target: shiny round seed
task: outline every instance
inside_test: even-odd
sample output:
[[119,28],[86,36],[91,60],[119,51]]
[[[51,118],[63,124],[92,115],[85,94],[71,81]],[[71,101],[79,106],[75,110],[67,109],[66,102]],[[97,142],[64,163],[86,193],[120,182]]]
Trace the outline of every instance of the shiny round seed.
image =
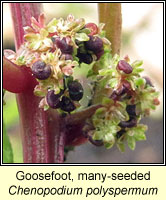
[[133,70],[133,69],[130,64],[128,64],[125,60],[121,60],[118,62],[117,69],[121,71],[122,71],[127,74],[130,74]]
[[42,61],[39,60],[37,61],[34,63],[33,62],[32,68],[32,72],[35,78],[39,79],[40,80],[44,80],[48,78],[49,78],[49,77],[51,74],[51,65],[47,64]]

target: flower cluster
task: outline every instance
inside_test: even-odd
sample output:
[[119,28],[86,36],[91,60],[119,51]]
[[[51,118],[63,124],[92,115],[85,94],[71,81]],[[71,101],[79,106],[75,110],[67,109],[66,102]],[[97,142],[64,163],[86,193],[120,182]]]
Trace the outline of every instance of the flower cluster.
[[143,77],[139,74],[143,71],[142,65],[142,61],[136,61],[131,64],[128,56],[122,59],[117,55],[112,56],[111,51],[111,44],[106,38],[103,30],[104,24],[97,25],[93,23],[86,23],[84,19],[76,19],[70,14],[66,20],[62,19],[53,19],[45,26],[44,14],[40,14],[38,21],[34,18],[31,19],[31,26],[24,27],[25,33],[24,37],[25,41],[16,54],[8,51],[8,59],[20,66],[25,65],[31,69],[33,75],[39,83],[34,90],[35,95],[42,97],[39,107],[43,108],[46,110],[50,107],[68,113],[75,112],[81,105],[80,101],[83,97],[85,93],[85,89],[75,75],[79,68],[84,68],[86,72],[84,79],[87,83],[91,83],[91,96],[88,105],[100,104],[101,106],[91,118],[87,119],[90,129],[85,130],[90,142],[94,144],[104,145],[107,148],[111,148],[115,143],[121,151],[124,151],[124,143],[127,139],[128,145],[131,149],[135,149],[135,141],[146,139],[145,132],[147,128],[145,125],[139,124],[140,119],[150,113],[150,109],[154,109],[159,104],[158,95],[148,77]]
[[73,76],[74,69],[80,67],[81,63],[90,64],[97,61],[104,53],[104,46],[108,46],[109,42],[101,36],[103,25],[98,26],[93,23],[86,24],[84,19],[76,19],[71,15],[68,16],[66,20],[62,19],[52,19],[46,26],[45,23],[44,13],[39,16],[38,22],[33,16],[31,19],[31,26],[24,27],[25,34],[24,37],[25,41],[16,54],[8,51],[6,54],[11,61],[20,66],[24,65],[31,68],[33,76],[36,78],[39,84],[34,88],[34,94],[38,96],[43,97],[39,106],[47,110],[49,107],[54,108],[60,108],[60,110],[67,112],[73,112],[77,107],[81,107],[78,101],[82,99],[84,91],[80,82]]
[[159,103],[158,98],[159,94],[154,88],[151,81],[148,77],[142,77],[140,74],[143,70],[142,66],[143,62],[141,61],[136,61],[130,64],[128,56],[121,60],[119,56],[115,55],[112,59],[111,53],[105,53],[102,57],[99,62],[95,64],[89,72],[89,76],[96,80],[95,90],[93,98],[93,102],[97,103],[101,103],[104,107],[97,109],[91,120],[91,126],[90,137],[95,141],[102,141],[106,148],[111,148],[115,143],[122,153],[125,149],[125,142],[126,140],[130,149],[134,150],[136,142],[137,141],[146,139],[145,132],[147,130],[147,126],[138,123],[142,117],[149,115],[151,109],[154,110]]

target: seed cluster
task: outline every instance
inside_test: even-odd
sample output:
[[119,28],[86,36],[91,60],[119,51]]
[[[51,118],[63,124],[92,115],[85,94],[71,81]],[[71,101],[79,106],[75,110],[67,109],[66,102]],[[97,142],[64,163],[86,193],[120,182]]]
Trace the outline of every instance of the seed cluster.
[[[76,19],[71,15],[68,16],[67,20],[59,19],[60,20],[54,19],[46,25],[44,23],[44,17],[42,14],[37,22],[33,17],[31,27],[25,27],[24,29],[26,33],[25,38],[26,42],[22,45],[16,58],[15,59],[15,63],[20,65],[23,64],[31,68],[33,76],[36,78],[39,83],[34,90],[35,95],[37,95],[43,98],[39,106],[46,110],[50,107],[54,109],[60,109],[68,113],[73,111],[81,105],[78,102],[82,99],[84,91],[80,81],[74,78],[73,73],[76,67],[80,67],[82,63],[89,64],[97,62],[104,53],[104,47],[109,45],[104,42],[104,37],[101,37],[102,28],[93,23],[88,23],[86,24],[84,19]],[[72,81],[68,82],[66,86],[65,80],[72,78]]]
[[85,19],[76,19],[70,14],[66,20],[62,19],[52,19],[46,26],[44,22],[44,15],[40,14],[38,21],[32,17],[32,22],[31,27],[24,27],[25,33],[25,42],[21,47],[16,54],[13,55],[11,61],[20,66],[25,65],[30,68],[34,77],[38,82],[34,90],[35,95],[42,97],[39,107],[45,110],[51,108],[56,109],[66,115],[67,113],[76,112],[77,108],[82,107],[81,100],[86,92],[81,83],[76,74],[77,71],[82,70],[88,72],[81,76],[85,83],[91,84],[90,89],[90,101],[88,105],[100,104],[101,108],[97,109],[93,116],[86,120],[91,128],[84,131],[84,136],[88,138],[91,143],[97,146],[103,145],[107,148],[111,148],[115,143],[121,151],[124,151],[124,142],[127,141],[128,145],[131,149],[135,149],[135,141],[146,139],[145,133],[147,127],[139,123],[141,118],[148,115],[151,109],[154,110],[159,103],[158,98],[159,94],[155,89],[149,77],[143,77],[139,74],[144,70],[140,67],[144,64],[140,61],[130,62],[129,56],[125,56],[123,60],[117,55],[111,55],[111,43],[105,38],[103,28],[104,24],[85,23]]
[[[154,89],[154,87],[149,77],[141,77],[139,73],[143,70],[140,67],[142,63],[138,61],[131,64],[125,60],[115,57],[113,59],[112,70],[105,69],[99,70],[98,82],[100,83],[95,87],[96,94],[100,93],[100,96],[104,95],[103,96],[102,100],[103,108],[99,108],[93,116],[91,122],[91,129],[88,135],[89,141],[96,146],[101,146],[97,143],[102,144],[107,148],[111,148],[115,143],[120,150],[120,151],[124,151],[124,142],[127,140],[129,147],[133,150],[135,147],[135,142],[141,140],[146,140],[145,132],[148,128],[144,125],[139,123],[140,119],[144,116],[149,115],[150,109],[155,109],[155,106],[159,104],[159,102],[157,98],[158,94]],[[106,93],[105,90],[103,93],[103,84],[106,90],[107,87],[107,93],[110,90],[110,96],[104,97]],[[96,98],[99,99],[99,95],[96,95]]]
[[[64,111],[69,113],[76,109],[76,106],[75,106],[73,101],[78,101],[82,99],[83,95],[83,88],[81,84],[77,81],[70,81],[65,89],[60,91],[60,93],[56,94],[55,95],[54,90],[52,90],[48,91],[46,98],[47,103],[50,107],[55,109],[59,108]],[[65,95],[65,93],[69,93],[69,97]]]

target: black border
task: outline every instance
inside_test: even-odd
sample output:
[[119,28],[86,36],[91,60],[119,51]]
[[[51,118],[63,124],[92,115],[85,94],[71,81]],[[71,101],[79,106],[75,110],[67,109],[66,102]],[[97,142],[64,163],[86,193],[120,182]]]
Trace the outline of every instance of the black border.
[[[2,10],[1,15],[1,29],[3,34],[3,2],[4,3],[19,3],[23,2],[28,3],[30,2],[35,3],[162,3],[163,5],[163,122],[165,122],[165,74],[165,67],[164,69],[165,63],[165,56],[164,58],[165,52],[165,1],[105,1],[78,1],[36,1],[38,2],[30,1],[1,1]],[[74,163],[68,164],[62,163],[64,164],[48,163],[43,164],[37,163],[26,163],[28,164],[20,163],[14,163],[4,164],[3,161],[3,134],[1,134],[1,161],[0,165],[3,166],[107,166],[156,166],[165,166],[165,133],[165,124],[163,124],[163,139],[164,137],[163,144],[163,163],[132,163],[105,163]],[[1,79],[1,86],[2,84],[1,91],[1,109],[2,107],[1,116],[1,133],[3,133],[3,124],[2,120],[3,112],[3,83],[2,85],[3,76]],[[3,46],[3,35],[2,33],[1,36],[1,59],[3,56],[2,48]],[[1,74],[3,74],[2,66],[1,69]],[[1,66],[4,64],[1,61]]]

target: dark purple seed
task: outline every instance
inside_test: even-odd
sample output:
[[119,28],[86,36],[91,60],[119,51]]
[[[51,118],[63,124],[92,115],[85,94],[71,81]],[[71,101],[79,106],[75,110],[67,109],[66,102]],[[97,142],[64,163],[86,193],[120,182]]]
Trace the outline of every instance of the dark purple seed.
[[73,56],[70,54],[62,54],[65,56],[65,60],[73,60]]
[[69,98],[65,96],[63,96],[61,102],[60,103],[60,107],[63,111],[71,113],[69,112],[71,112],[76,109],[75,105],[73,103],[70,99],[71,98]]
[[117,139],[121,137],[121,136],[125,134],[125,130],[121,129],[122,130],[118,131],[116,135]]
[[116,100],[117,100],[128,91],[123,85],[120,90],[114,90],[110,97],[111,99]]
[[81,100],[83,96],[83,88],[81,84],[77,81],[73,81],[68,83],[69,95],[72,100],[77,101]]
[[121,96],[125,94],[128,90],[123,84],[122,87],[116,91],[118,96]]
[[40,80],[44,80],[48,78],[49,78],[49,77],[51,74],[51,65],[47,64],[47,65],[42,61],[39,60],[37,61],[34,63],[33,62],[32,68],[32,72],[35,78],[39,79]]
[[94,36],[89,36],[90,39],[89,40],[85,42],[85,46],[87,50],[93,51],[95,53],[100,52],[103,48],[103,43],[102,39],[98,38],[100,37]]
[[57,94],[54,93],[54,90],[51,90],[50,92],[49,90],[46,96],[47,104],[52,108],[57,109],[55,108],[60,108],[60,100],[59,99],[62,94],[61,93]]
[[126,109],[127,113],[131,116],[136,116],[136,105],[127,105]]
[[130,64],[128,64],[125,60],[121,60],[118,62],[117,69],[121,71],[122,71],[127,74],[130,74],[133,70]]
[[79,62],[82,63],[82,62],[87,64],[91,64],[93,60],[92,56],[91,55],[87,53],[87,54],[82,53],[78,53],[77,56],[79,58]]
[[123,128],[131,128],[137,125],[137,121],[136,118],[130,118],[130,120],[126,121],[121,121],[119,124],[120,127]]
[[144,80],[146,81],[146,85],[150,85],[151,87],[155,87],[154,86],[152,83],[150,78],[146,76],[142,78],[146,79]]
[[110,97],[111,99],[116,100],[117,100],[119,96],[118,95],[116,91],[113,91],[113,92]]
[[97,58],[98,61],[103,54],[104,54],[104,50],[102,50],[96,53],[95,54]]
[[118,100],[121,96],[127,93],[128,95],[128,93],[131,89],[131,86],[129,82],[125,80],[124,80],[121,87],[118,89],[113,91],[110,97],[110,98],[114,100]]
[[91,136],[89,136],[89,140],[93,145],[98,146],[103,146],[103,141],[101,140],[93,140]]
[[72,46],[67,44],[66,38],[60,39],[60,37],[57,37],[52,39],[54,44],[57,46],[55,47],[58,47],[60,49],[63,54],[72,54],[73,52],[73,47]]

